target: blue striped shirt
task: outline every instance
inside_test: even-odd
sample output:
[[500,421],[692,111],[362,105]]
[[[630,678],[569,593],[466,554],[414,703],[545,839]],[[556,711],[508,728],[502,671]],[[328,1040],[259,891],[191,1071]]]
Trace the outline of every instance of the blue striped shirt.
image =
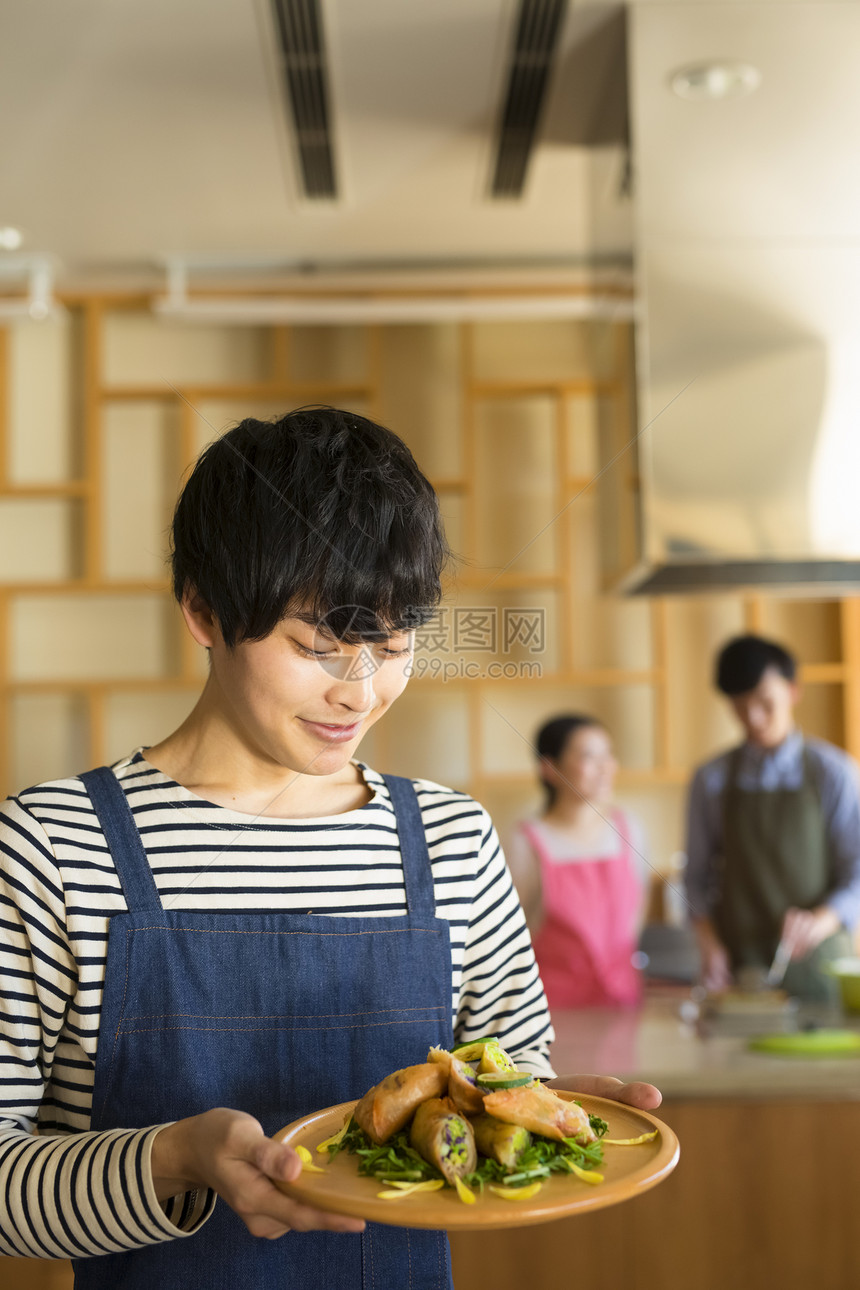
[[[127,909],[121,886],[82,781],[72,778],[31,788],[0,807],[0,919],[4,928],[0,946],[0,1191],[9,1201],[0,1211],[0,1253],[62,1258],[131,1249],[190,1234],[209,1216],[215,1198],[205,1191],[159,1203],[148,1163],[157,1127],[90,1132],[91,1104],[110,915]],[[139,751],[114,767],[130,803],[164,907],[197,912],[257,910],[377,917],[407,912],[394,812],[381,775],[361,767],[373,799],[360,808],[326,819],[258,819],[206,802],[151,767]],[[484,809],[462,793],[419,779],[416,785],[432,866],[437,913],[449,922],[452,954],[452,1019],[458,1041],[495,1033],[523,1068],[547,1077],[552,1029],[525,923],[494,828]],[[127,1198],[120,1215],[116,1196]]]

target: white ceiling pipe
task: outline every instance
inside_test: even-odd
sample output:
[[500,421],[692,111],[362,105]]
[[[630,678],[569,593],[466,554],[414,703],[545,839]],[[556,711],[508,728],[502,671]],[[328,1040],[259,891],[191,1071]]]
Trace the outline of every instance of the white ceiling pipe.
[[0,255],[0,278],[19,278],[26,275],[27,295],[6,298],[0,297],[0,320],[12,321],[23,319],[42,321],[61,311],[53,296],[53,265],[49,257],[44,255]]
[[549,318],[628,320],[636,317],[636,301],[629,297],[609,294],[529,295],[379,297],[275,298],[259,297],[237,298],[183,298],[173,291],[165,297],[154,299],[152,308],[158,315],[189,321],[246,325],[264,324],[331,325],[355,323],[416,323]]

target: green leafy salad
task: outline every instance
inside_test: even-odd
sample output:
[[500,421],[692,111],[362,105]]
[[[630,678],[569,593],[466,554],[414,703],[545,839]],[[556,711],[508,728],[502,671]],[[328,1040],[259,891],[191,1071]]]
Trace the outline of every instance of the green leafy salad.
[[[589,1124],[597,1136],[595,1141],[582,1146],[573,1139],[556,1141],[533,1135],[531,1143],[518,1156],[514,1173],[497,1160],[479,1155],[476,1168],[461,1176],[463,1183],[481,1192],[486,1183],[519,1186],[548,1178],[554,1173],[567,1174],[593,1170],[603,1162],[603,1151],[600,1139],[608,1130],[607,1122],[596,1116],[588,1115]],[[339,1142],[330,1143],[327,1148],[332,1157],[342,1150],[358,1156],[358,1174],[374,1177],[384,1183],[403,1182],[414,1183],[444,1178],[442,1173],[411,1146],[407,1131],[399,1131],[383,1144],[376,1145],[353,1119]]]

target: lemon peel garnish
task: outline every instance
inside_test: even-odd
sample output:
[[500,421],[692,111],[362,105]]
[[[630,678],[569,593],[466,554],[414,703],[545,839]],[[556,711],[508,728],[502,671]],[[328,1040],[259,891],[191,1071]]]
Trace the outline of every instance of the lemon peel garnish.
[[347,1131],[352,1119],[348,1117],[343,1126],[336,1134],[328,1138],[317,1144],[316,1149],[317,1153],[326,1153],[330,1146],[337,1145],[341,1142]]
[[432,1179],[415,1183],[393,1182],[390,1186],[398,1190],[389,1190],[377,1193],[378,1198],[390,1200],[402,1199],[417,1192],[427,1192],[441,1189],[445,1185],[442,1179]]
[[495,1194],[507,1200],[516,1201],[529,1199],[538,1193],[542,1186],[542,1182],[537,1181],[525,1186],[516,1188],[510,1187],[498,1187],[490,1185],[489,1190]]
[[628,1146],[640,1145],[650,1141],[657,1137],[659,1131],[657,1129],[641,1135],[635,1138],[624,1139],[600,1138],[601,1144]]
[[583,1181],[591,1185],[596,1185],[603,1182],[604,1176],[596,1171],[584,1169],[569,1160],[567,1163],[570,1170],[579,1178]]
[[468,1204],[474,1204],[477,1198],[475,1194],[462,1180],[459,1176],[455,1176],[454,1183],[459,1197],[462,1202]]
[[320,1173],[324,1173],[325,1171],[312,1163],[312,1157],[310,1152],[304,1145],[297,1145],[295,1150],[301,1162],[303,1172]]

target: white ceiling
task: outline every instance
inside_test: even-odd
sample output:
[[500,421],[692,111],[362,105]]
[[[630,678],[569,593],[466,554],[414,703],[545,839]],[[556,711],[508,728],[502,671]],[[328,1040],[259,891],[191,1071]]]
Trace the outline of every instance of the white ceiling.
[[[546,115],[546,140],[533,159],[525,197],[516,203],[487,197],[492,131],[502,91],[504,60],[517,4],[509,0],[325,0],[336,150],[344,196],[334,205],[299,200],[273,57],[267,0],[6,0],[0,62],[0,118],[7,123],[0,190],[0,224],[22,228],[28,250],[54,252],[70,272],[139,267],[166,253],[278,255],[292,262],[531,260],[630,254],[630,202],[618,199],[622,160],[619,148],[585,149],[564,140],[565,79],[557,77]],[[563,36],[559,67],[606,10],[598,6],[572,6]]]
[[[618,89],[587,41],[614,7],[608,3],[571,3],[542,129],[522,201],[494,201],[487,195],[494,124],[498,113],[517,0],[323,0],[330,60],[336,158],[343,196],[333,205],[299,198],[270,30],[269,0],[4,0],[0,71],[0,119],[6,123],[0,179],[0,223],[23,229],[26,249],[57,255],[67,278],[109,273],[138,274],[166,255],[276,257],[290,264],[597,261],[629,258],[634,249],[691,240],[768,238],[852,240],[860,238],[860,186],[853,153],[860,94],[856,69],[860,35],[860,0],[673,0],[636,0],[633,9],[633,117],[637,214],[620,192],[624,157],[619,145],[582,147],[575,97],[584,72],[611,97]],[[747,58],[764,69],[762,88],[750,99],[726,104],[683,103],[668,91],[668,74],[681,63],[725,56]],[[592,126],[612,109],[591,89]]]

